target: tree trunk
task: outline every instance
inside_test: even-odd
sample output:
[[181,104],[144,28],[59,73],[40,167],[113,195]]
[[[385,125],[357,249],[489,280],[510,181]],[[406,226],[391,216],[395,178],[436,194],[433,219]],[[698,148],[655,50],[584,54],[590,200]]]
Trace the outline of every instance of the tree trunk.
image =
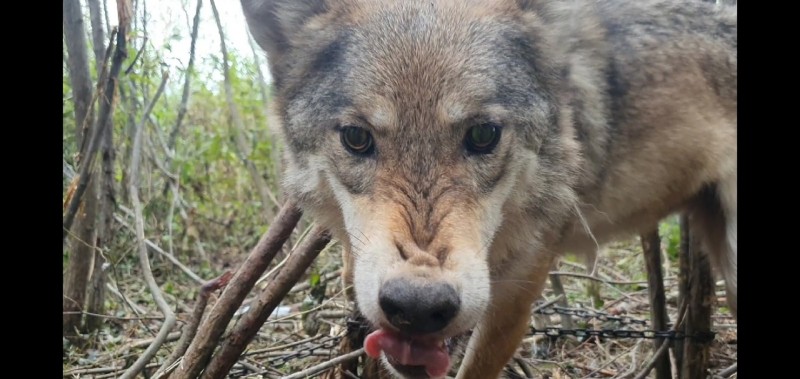
[[[95,176],[98,180],[96,187],[99,202],[96,208],[99,214],[96,223],[96,240],[98,245],[94,252],[94,261],[87,298],[87,312],[95,314],[104,314],[106,273],[105,268],[106,261],[101,251],[109,246],[110,227],[113,221],[114,184],[113,171],[114,154],[113,147],[113,129],[108,125],[99,125],[98,127],[105,128],[100,149],[102,157],[102,176]],[[104,83],[107,72],[105,66],[105,33],[103,25],[101,4],[99,0],[88,0],[92,30],[93,44],[99,83]],[[97,330],[102,324],[103,318],[87,316],[86,321],[86,331]]]
[[95,55],[96,67],[96,71],[100,73],[103,69],[102,67],[104,60],[106,43],[103,24],[101,4],[99,0],[87,0],[89,7],[92,32],[93,50]]
[[75,139],[79,145],[78,151],[83,151],[84,139],[83,137],[91,126],[92,118],[87,119],[90,113],[93,89],[88,60],[87,47],[85,37],[85,30],[81,8],[80,0],[63,0],[63,17],[65,41],[67,46],[68,64],[75,108],[76,132]]
[[109,30],[110,32],[111,28],[110,21],[108,15],[108,9],[107,4],[108,0],[103,0],[103,13],[105,24],[105,30]]
[[[105,132],[101,149],[102,161],[102,171],[100,176],[95,177],[99,179],[98,188],[99,201],[96,228],[98,248],[94,251],[94,265],[91,276],[87,302],[87,312],[95,314],[105,314],[106,265],[107,259],[103,256],[102,251],[108,251],[114,235],[112,228],[114,224],[113,217],[115,198],[114,178],[113,173],[115,154],[113,149],[112,128],[108,127]],[[96,330],[102,325],[103,319],[98,317],[86,316],[86,331]]]
[[[74,237],[69,247],[70,251],[64,281],[62,305],[63,311],[63,336],[73,336],[80,327],[88,280],[94,254],[96,240],[95,225],[97,206],[97,184],[89,172],[89,183],[69,233]],[[88,141],[92,135],[89,131],[92,125],[92,82],[90,76],[84,26],[80,0],[63,0],[63,15],[64,31],[67,48],[69,70],[75,108],[76,141],[81,153],[75,165],[90,163],[86,155],[91,154]]]

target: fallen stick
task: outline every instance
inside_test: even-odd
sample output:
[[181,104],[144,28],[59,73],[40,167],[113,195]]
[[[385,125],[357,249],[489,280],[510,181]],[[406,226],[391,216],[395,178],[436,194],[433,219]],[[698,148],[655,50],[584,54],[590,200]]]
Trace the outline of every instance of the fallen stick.
[[232,275],[230,272],[225,272],[223,275],[210,281],[202,286],[192,314],[189,322],[184,328],[180,339],[175,350],[170,355],[163,363],[154,375],[154,379],[156,379],[169,374],[174,367],[173,365],[177,360],[181,358],[188,348],[196,333],[206,308],[209,297],[213,292],[222,288],[228,283]]
[[324,371],[346,361],[357,358],[365,353],[364,347],[354,351],[337,357],[330,360],[304,370],[281,378],[282,379],[299,379],[306,378]]
[[322,250],[327,246],[331,238],[329,232],[317,225],[302,244],[291,255],[285,266],[261,293],[251,306],[251,310],[244,315],[229,337],[222,343],[218,353],[211,360],[202,375],[202,379],[222,379],[230,370],[253,338],[275,308],[280,303]]
[[195,379],[205,366],[225,329],[239,306],[285,242],[291,234],[302,214],[292,201],[287,201],[281,209],[274,222],[228,284],[218,300],[212,308],[186,352],[181,363],[171,377],[178,379]]

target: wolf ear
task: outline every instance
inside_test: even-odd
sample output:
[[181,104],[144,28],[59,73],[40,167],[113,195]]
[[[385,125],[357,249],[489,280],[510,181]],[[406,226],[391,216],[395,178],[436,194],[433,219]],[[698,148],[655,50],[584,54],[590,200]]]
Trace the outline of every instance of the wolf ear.
[[281,56],[291,45],[293,34],[300,30],[305,22],[313,16],[325,12],[325,0],[241,0],[244,15],[251,33],[260,47],[265,50],[270,61],[278,61]]

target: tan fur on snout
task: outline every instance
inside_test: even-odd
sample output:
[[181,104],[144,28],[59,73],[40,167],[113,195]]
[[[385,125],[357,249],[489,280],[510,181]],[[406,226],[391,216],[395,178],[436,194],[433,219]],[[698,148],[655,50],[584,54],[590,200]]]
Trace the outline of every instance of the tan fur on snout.
[[353,277],[356,299],[364,315],[375,325],[389,325],[387,320],[377,305],[378,293],[383,283],[394,278],[401,278],[418,283],[447,283],[455,289],[461,301],[461,309],[456,318],[439,335],[450,336],[466,332],[478,321],[489,299],[488,270],[485,257],[490,242],[482,238],[479,212],[464,206],[467,202],[457,203],[457,189],[447,185],[433,185],[426,198],[396,178],[377,178],[388,182],[371,197],[356,197],[334,185],[334,194],[342,202],[351,202],[356,210],[348,220],[346,229],[351,243],[347,258],[348,270]]

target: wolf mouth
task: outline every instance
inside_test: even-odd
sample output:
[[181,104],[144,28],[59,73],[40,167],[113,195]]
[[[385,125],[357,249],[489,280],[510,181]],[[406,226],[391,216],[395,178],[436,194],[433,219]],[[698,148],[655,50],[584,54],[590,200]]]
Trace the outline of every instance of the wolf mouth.
[[455,346],[460,339],[469,333],[446,338],[409,336],[382,328],[369,334],[364,341],[365,351],[371,358],[378,359],[383,354],[390,365],[406,378],[418,378],[422,379],[435,378],[444,378],[450,369]]

